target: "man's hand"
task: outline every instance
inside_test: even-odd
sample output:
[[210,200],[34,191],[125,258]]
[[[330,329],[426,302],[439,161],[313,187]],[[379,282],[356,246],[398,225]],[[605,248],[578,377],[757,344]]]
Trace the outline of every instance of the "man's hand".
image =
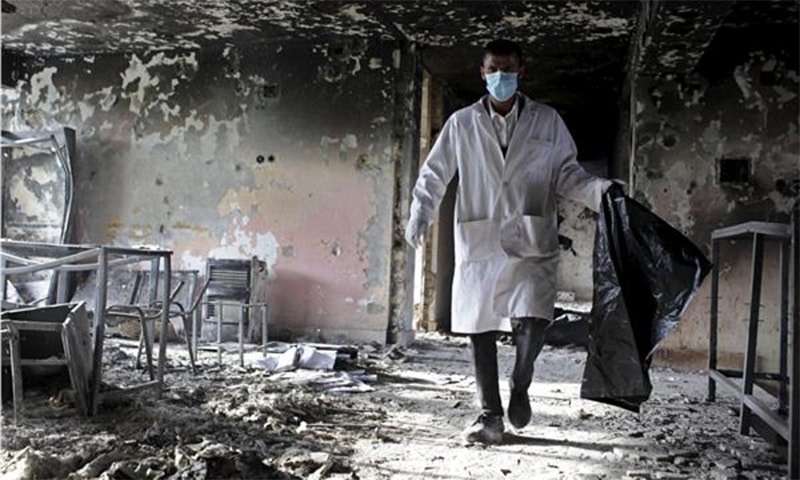
[[628,189],[627,187],[627,183],[617,179],[612,179],[612,181],[608,188],[606,189],[606,193],[610,193],[614,192],[615,196],[619,196],[626,195]]
[[421,246],[428,231],[428,224],[422,220],[411,218],[406,226],[405,235],[406,240],[409,245],[416,249]]

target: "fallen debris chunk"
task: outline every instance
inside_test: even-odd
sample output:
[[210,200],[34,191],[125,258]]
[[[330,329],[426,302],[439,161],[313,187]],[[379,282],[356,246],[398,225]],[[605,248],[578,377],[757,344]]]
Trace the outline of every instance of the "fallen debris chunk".
[[688,475],[680,473],[668,472],[662,472],[660,471],[655,473],[655,478],[659,480],[687,480],[692,478]]
[[[331,461],[331,454],[326,452],[312,452],[295,448],[287,450],[278,461],[278,465],[282,468],[302,477],[307,477],[313,473],[321,472]],[[321,478],[322,473],[319,473],[317,478]]]
[[373,377],[369,376],[354,374],[347,372],[336,372],[335,374],[322,376],[307,382],[308,386],[317,390],[322,390],[332,393],[350,393],[367,392],[375,390],[371,386],[367,385],[362,379],[369,381],[374,381]]
[[122,460],[122,453],[116,450],[112,450],[112,451],[101,454],[83,467],[77,472],[77,476],[71,478],[96,478],[102,473],[109,469],[112,464],[117,461]]
[[711,472],[711,478],[714,480],[734,480],[739,478],[739,473],[732,469],[726,470],[722,470],[716,469]]
[[324,464],[308,476],[308,480],[318,480],[324,478],[327,474],[335,465],[335,460],[333,456],[328,456],[328,457]]
[[8,464],[3,467],[4,473],[2,478],[12,480],[22,480],[42,478],[53,478],[58,477],[64,474],[62,465],[59,459],[33,449],[29,446],[27,446],[15,456]]
[[721,470],[726,470],[730,469],[735,470],[740,469],[740,461],[735,458],[729,458],[719,458],[714,461],[715,465]]
[[626,472],[625,477],[627,479],[634,480],[651,480],[652,478],[650,471],[638,470],[632,470]]
[[136,473],[138,465],[135,461],[129,460],[121,461],[114,462],[100,478],[103,479],[131,479],[140,478],[140,476]]

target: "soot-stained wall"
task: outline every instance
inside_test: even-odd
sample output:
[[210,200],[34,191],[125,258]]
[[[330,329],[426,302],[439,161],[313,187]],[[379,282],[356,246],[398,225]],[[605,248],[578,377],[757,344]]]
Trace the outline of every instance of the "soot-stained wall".
[[[557,290],[566,294],[564,300],[577,300],[586,307],[592,299],[594,287],[592,274],[593,264],[594,241],[596,232],[597,214],[584,204],[565,198],[560,198],[558,215],[562,218],[558,231],[561,236],[568,239],[567,243],[562,241],[557,272]],[[585,160],[579,150],[578,157],[583,168],[594,175],[605,178],[615,178],[609,172],[609,161],[605,158],[598,160]],[[575,308],[575,305],[568,305],[567,308]]]
[[318,332],[323,340],[385,341],[390,312],[390,263],[396,156],[396,79],[413,82],[413,75],[400,75],[406,55],[389,40],[341,39],[322,42],[305,41],[222,49],[43,58],[24,61],[16,88],[3,88],[3,128],[14,131],[69,126],[77,131],[78,157],[75,168],[78,242],[172,247],[174,268],[204,270],[206,257],[233,258],[257,257],[267,262],[270,280],[271,332]]
[[[771,26],[769,35],[753,30],[721,30],[693,74],[686,76],[639,77],[635,89],[635,151],[632,166],[636,198],[685,234],[709,254],[711,234],[715,229],[748,221],[788,222],[790,210],[797,199],[800,176],[800,139],[798,135],[799,89],[797,40],[797,26]],[[744,350],[750,304],[750,241],[724,242],[720,264],[720,348],[722,357],[738,368]],[[659,355],[677,362],[704,365],[708,341],[710,280],[707,280],[675,332],[664,343]],[[778,353],[779,273],[776,249],[768,244],[761,312],[762,323],[759,341],[760,366],[774,366]]]

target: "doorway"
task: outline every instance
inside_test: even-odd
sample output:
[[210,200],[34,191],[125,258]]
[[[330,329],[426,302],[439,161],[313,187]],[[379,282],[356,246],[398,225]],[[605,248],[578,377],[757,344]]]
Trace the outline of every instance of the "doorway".
[[[415,331],[450,331],[451,299],[451,290],[454,267],[453,226],[456,186],[458,180],[456,176],[449,185],[424,244],[415,254],[413,305],[413,327]],[[427,69],[423,69],[420,127],[420,147],[418,169],[422,166],[442,127],[449,114],[456,109],[457,102],[452,100],[453,96],[444,82],[431,74]]]

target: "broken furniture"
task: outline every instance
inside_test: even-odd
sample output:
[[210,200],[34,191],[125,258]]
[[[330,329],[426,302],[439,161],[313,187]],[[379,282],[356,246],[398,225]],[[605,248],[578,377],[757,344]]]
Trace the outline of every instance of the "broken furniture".
[[[800,274],[799,234],[800,214],[796,206],[791,225],[765,222],[749,222],[712,231],[712,273],[708,373],[708,401],[714,401],[716,396],[716,382],[725,385],[737,392],[741,401],[740,422],[740,434],[748,435],[754,414],[780,436],[789,441],[789,478],[800,477],[800,421],[798,407],[800,400],[800,384],[798,380],[800,360],[800,349],[796,343],[800,329],[800,314],[798,310],[798,278]],[[720,242],[729,239],[752,239],[751,302],[743,371],[718,369],[718,355],[717,351],[720,261]],[[764,256],[764,246],[767,241],[777,242],[780,248],[780,320],[779,371],[775,373],[756,372],[756,361]],[[771,408],[753,394],[756,379],[777,381],[779,385],[777,395],[777,410]],[[790,260],[793,256],[793,317],[791,329],[792,341],[792,372],[788,371]],[[736,382],[733,378],[741,378],[741,382]]]
[[[169,318],[180,318],[181,322],[177,324],[184,330],[180,331],[176,327],[176,334],[184,336],[192,370],[196,372],[196,354],[195,350],[197,341],[194,329],[200,314],[200,304],[209,282],[207,278],[198,291],[199,271],[195,270],[177,270],[173,272],[172,281],[187,285],[183,290],[184,294],[180,299],[175,298],[176,291],[168,304]],[[154,300],[149,304],[153,307],[161,307],[158,300]],[[150,288],[151,293],[158,289]]]
[[89,378],[91,371],[91,347],[88,318],[84,303],[64,304],[5,311],[0,314],[0,326],[3,335],[2,340],[8,343],[8,351],[2,355],[2,364],[10,366],[15,423],[23,409],[22,403],[23,367],[32,372],[36,369],[66,366],[74,394],[75,404],[79,412],[84,415],[88,413],[89,391]]
[[[147,324],[161,318],[164,302],[158,301],[144,305],[136,304],[134,301],[127,304],[117,304],[107,307],[106,312],[106,317],[120,317],[124,318],[135,319],[140,328],[139,336],[139,343],[136,358],[136,368],[141,368],[141,355],[144,347],[146,358],[147,368],[151,380],[155,380],[155,376],[152,359],[152,347],[154,340],[154,335]],[[174,299],[182,288],[184,283],[179,281],[169,298],[167,305],[171,305]],[[142,273],[141,271],[136,274],[136,280],[134,283],[134,290],[140,290]],[[130,296],[132,299],[137,297],[136,292]],[[191,366],[194,371],[194,363],[192,359]],[[192,358],[190,353],[190,361]]]
[[[209,284],[209,279],[206,279],[203,284],[193,297],[190,297],[187,302],[188,308],[184,307],[182,303],[176,302],[172,302],[176,309],[170,309],[170,317],[181,317],[184,327],[184,334],[186,339],[188,351],[193,372],[196,371],[196,364],[198,339],[197,324],[200,317],[201,309],[201,302]],[[194,287],[189,290],[194,292]]]
[[[5,298],[7,284],[16,276],[42,271],[54,271],[57,287],[56,293],[57,301],[63,303],[67,298],[70,290],[69,279],[71,272],[95,271],[95,292],[94,319],[91,330],[93,345],[91,375],[89,385],[88,415],[96,414],[100,403],[100,388],[102,381],[102,368],[109,272],[111,268],[149,261],[151,272],[158,272],[163,268],[165,281],[161,285],[161,298],[170,298],[171,250],[121,247],[98,245],[68,245],[15,241],[3,238],[0,242],[0,298]],[[126,387],[123,392],[148,388],[155,388],[156,398],[161,398],[163,391],[163,380],[167,342],[160,340],[156,380]],[[161,311],[161,338],[166,339],[170,310],[164,307]]]
[[[2,199],[0,237],[9,239],[53,243],[69,243],[72,235],[73,199],[73,180],[71,161],[75,154],[75,131],[68,128],[27,132],[13,132],[3,131],[0,137],[0,146],[2,150]],[[55,285],[52,281],[53,271],[41,271],[18,277],[15,287],[18,303],[30,304],[38,300],[54,304]]]
[[20,361],[21,361],[19,349],[19,334],[14,325],[9,322],[4,322],[0,321],[0,349],[3,344],[7,344],[7,350],[3,350],[3,364],[8,363],[11,373],[14,422],[18,423],[18,416],[22,409],[22,381]]
[[[151,348],[153,340],[153,333],[145,331],[146,324],[160,318],[164,303],[157,294],[159,281],[163,281],[163,272],[160,276],[151,275],[150,271],[139,270],[134,272],[134,277],[130,291],[128,300],[126,304],[116,304],[108,307],[107,314],[115,316],[135,318],[142,327],[140,335],[139,349],[136,358],[136,365],[139,369],[142,347]],[[199,304],[208,282],[203,285],[197,293],[199,274],[198,270],[172,270],[171,283],[174,287],[167,303],[170,318],[178,318],[182,321],[176,324],[172,324],[178,337],[183,336],[185,340],[192,371],[196,371],[195,356],[193,349],[193,338],[189,335],[195,324],[194,318],[199,314]],[[145,299],[145,291],[150,292]],[[148,364],[148,368],[152,369],[152,365]],[[149,350],[146,357],[150,358]]]
[[[244,350],[245,322],[249,326],[254,325],[249,319],[257,309],[260,314],[262,347],[266,355],[268,304],[264,302],[252,302],[252,295],[255,276],[254,269],[262,267],[256,259],[226,259],[208,258],[206,269],[206,286],[203,304],[205,308],[201,336],[205,339],[210,338],[210,328],[216,329],[216,342],[209,346],[216,348],[218,365],[222,363],[223,341],[233,336],[224,331],[235,326],[237,330],[239,359],[240,365],[244,366]],[[226,322],[224,312],[235,308],[238,312],[237,322]],[[196,324],[193,328],[193,336],[197,339],[197,329]],[[197,358],[197,349],[194,356]]]

